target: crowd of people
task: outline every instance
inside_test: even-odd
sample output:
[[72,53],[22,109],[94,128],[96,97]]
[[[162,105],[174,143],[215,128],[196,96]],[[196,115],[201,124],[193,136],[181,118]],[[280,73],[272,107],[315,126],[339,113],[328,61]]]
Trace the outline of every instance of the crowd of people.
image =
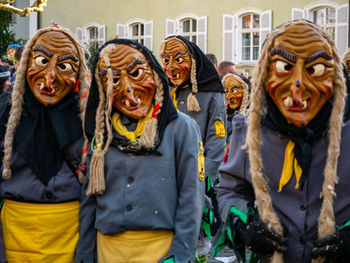
[[350,195],[347,188],[350,183],[346,153],[350,146],[350,103],[347,95],[350,88],[350,51],[341,59],[330,36],[321,28],[306,20],[298,20],[283,24],[271,32],[265,41],[253,76],[249,76],[229,61],[218,63],[214,54],[204,54],[196,44],[179,35],[170,36],[162,41],[157,59],[144,45],[130,39],[113,39],[103,44],[95,55],[93,67],[89,69],[86,62],[84,48],[69,30],[56,26],[40,29],[24,46],[17,44],[8,46],[6,63],[0,62],[0,130],[1,164],[0,195],[1,201],[0,262],[107,263],[117,262],[204,263],[227,247],[233,250],[241,262],[309,263],[314,262],[346,262],[350,256]]

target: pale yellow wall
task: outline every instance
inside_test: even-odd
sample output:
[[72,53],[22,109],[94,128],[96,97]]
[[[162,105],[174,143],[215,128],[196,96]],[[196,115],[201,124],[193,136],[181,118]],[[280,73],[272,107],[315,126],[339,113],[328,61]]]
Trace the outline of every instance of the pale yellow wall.
[[[81,27],[90,22],[95,22],[102,25],[106,25],[106,40],[113,39],[116,35],[116,23],[126,24],[129,19],[139,18],[148,21],[153,19],[153,51],[157,54],[161,42],[165,36],[165,19],[174,19],[178,16],[185,13],[192,13],[199,16],[207,16],[207,52],[216,54],[219,62],[222,60],[222,26],[223,14],[233,14],[237,11],[244,8],[256,8],[262,11],[272,10],[272,22],[274,27],[291,19],[291,8],[303,8],[310,3],[317,1],[303,0],[295,0],[291,1],[287,0],[214,0],[148,0],[144,1],[136,0],[121,0],[117,1],[109,0],[48,0],[47,8],[41,15],[41,27],[45,27],[49,25],[51,20],[65,27],[70,28],[74,33],[76,27]],[[348,0],[337,0],[332,3],[344,4],[348,4]]]

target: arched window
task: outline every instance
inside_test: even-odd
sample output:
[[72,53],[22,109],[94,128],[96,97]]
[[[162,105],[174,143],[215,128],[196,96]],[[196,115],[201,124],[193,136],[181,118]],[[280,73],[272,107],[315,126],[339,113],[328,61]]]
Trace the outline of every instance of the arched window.
[[135,24],[130,25],[130,38],[137,41],[138,42],[142,44],[144,44],[144,24],[142,23],[133,23]]
[[240,31],[241,36],[242,44],[241,42],[242,56],[242,60],[244,61],[248,61],[257,60],[259,56],[259,42],[260,20],[260,15],[251,13],[252,14],[244,14],[246,15],[240,17],[241,21],[241,29],[240,27],[241,33]]
[[89,47],[98,48],[98,27],[96,26],[91,26],[87,28],[87,38]]
[[186,38],[186,39],[195,43],[197,42],[197,37],[196,39],[197,31],[197,20],[192,18],[193,19],[184,19],[179,23],[181,23],[180,26],[181,31],[180,34]]
[[317,24],[325,30],[335,39],[335,30],[336,16],[336,12],[334,8],[328,7],[323,7],[312,10],[312,19],[313,23]]

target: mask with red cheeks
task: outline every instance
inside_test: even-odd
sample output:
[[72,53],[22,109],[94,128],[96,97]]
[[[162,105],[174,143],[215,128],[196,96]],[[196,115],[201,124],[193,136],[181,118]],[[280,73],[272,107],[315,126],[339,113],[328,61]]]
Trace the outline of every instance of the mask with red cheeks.
[[[134,119],[140,119],[145,117],[151,107],[156,86],[155,83],[151,68],[146,58],[139,50],[124,44],[118,44],[110,56],[110,64],[113,75],[113,106],[123,114]],[[107,90],[108,83],[107,72],[107,66],[103,58],[100,58],[98,64],[98,72],[104,86],[105,90]]]
[[275,38],[269,56],[270,61],[267,84],[268,93],[288,123],[291,123],[298,127],[306,127],[317,114],[328,100],[333,96],[333,84],[335,73],[334,62],[330,45],[322,36],[318,30],[309,25],[290,25],[282,34]]
[[228,106],[232,109],[234,110],[238,108],[241,104],[243,96],[243,87],[241,83],[237,80],[235,76],[231,75],[227,75],[224,80],[223,84],[225,91],[225,101]]
[[80,62],[77,48],[69,37],[64,33],[57,31],[51,31],[40,35],[33,45],[30,55],[27,73],[26,76],[29,87],[37,100],[46,106],[54,106],[66,96],[70,92],[74,89],[78,76]]
[[174,85],[178,86],[185,82],[189,78],[191,66],[191,58],[190,53],[187,47],[181,40],[175,38],[167,41],[164,45],[164,49],[160,55],[162,60],[163,69],[167,76]]

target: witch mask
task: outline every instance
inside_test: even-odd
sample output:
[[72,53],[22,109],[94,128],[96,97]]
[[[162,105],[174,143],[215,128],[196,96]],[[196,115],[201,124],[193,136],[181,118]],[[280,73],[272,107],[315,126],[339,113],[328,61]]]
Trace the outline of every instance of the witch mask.
[[[113,80],[113,106],[123,114],[134,119],[140,119],[146,116],[152,104],[154,94],[156,86],[151,68],[145,56],[138,50],[130,46],[123,44],[118,44],[109,57],[110,61],[110,66],[112,70]],[[108,67],[102,56],[98,63],[98,71],[104,87],[107,91],[108,83]]]
[[289,27],[275,39],[269,54],[270,61],[267,84],[268,93],[287,121],[298,127],[306,127],[317,114],[328,100],[333,96],[333,83],[335,74],[335,70],[331,47],[318,30],[311,26],[306,24],[297,24]]
[[51,31],[43,34],[36,40],[31,51],[28,68],[26,76],[29,87],[37,100],[46,106],[51,106],[55,105],[66,96],[69,92],[73,90],[76,85],[78,76],[80,62],[79,61],[77,48],[69,37],[64,33],[55,31]]
[[162,60],[163,69],[167,76],[174,85],[178,86],[185,82],[189,78],[191,66],[191,58],[190,53],[188,49],[184,43],[180,40],[176,38],[170,40],[165,43],[163,51],[160,55]]
[[225,101],[227,106],[234,110],[238,109],[241,105],[244,92],[244,88],[241,82],[237,80],[238,76],[233,76],[235,75],[230,74],[223,80],[223,84],[225,91]]

